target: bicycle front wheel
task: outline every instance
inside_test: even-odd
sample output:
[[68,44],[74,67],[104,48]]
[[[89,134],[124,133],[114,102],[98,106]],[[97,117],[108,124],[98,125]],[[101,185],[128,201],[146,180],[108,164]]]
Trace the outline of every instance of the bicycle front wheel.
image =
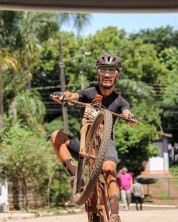
[[97,116],[90,128],[86,138],[86,156],[82,157],[79,158],[78,167],[77,172],[75,178],[73,190],[73,202],[78,205],[81,205],[85,203],[89,197],[92,192],[99,175],[101,172],[101,168],[107,152],[108,150],[109,145],[111,137],[112,125],[113,124],[112,119],[112,113],[104,108]]

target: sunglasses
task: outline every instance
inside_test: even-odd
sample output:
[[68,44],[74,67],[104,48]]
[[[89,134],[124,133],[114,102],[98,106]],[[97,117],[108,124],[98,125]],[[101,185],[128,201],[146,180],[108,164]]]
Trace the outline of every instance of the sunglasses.
[[110,76],[114,76],[119,72],[114,68],[99,68],[98,70],[99,74],[104,75],[108,74]]

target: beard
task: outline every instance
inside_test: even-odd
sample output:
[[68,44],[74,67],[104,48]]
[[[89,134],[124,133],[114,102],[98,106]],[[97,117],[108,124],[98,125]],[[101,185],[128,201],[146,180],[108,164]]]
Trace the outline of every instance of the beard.
[[113,84],[109,86],[110,85],[104,85],[101,83],[99,83],[100,87],[104,88],[105,89],[111,89],[115,84],[114,82]]
[[102,87],[104,89],[110,89],[114,87],[112,86],[114,86],[116,82],[116,77],[115,80],[113,84],[109,85],[106,84],[106,85],[102,83],[101,79],[99,82],[100,87]]

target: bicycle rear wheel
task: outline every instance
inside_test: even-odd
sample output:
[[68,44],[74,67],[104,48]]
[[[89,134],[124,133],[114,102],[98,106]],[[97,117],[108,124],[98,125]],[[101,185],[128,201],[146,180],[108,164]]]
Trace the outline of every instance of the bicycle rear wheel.
[[[99,113],[91,126],[86,138],[86,154],[88,154],[84,157],[80,157],[79,159],[77,172],[75,178],[73,189],[73,202],[78,205],[81,205],[85,203],[91,194],[99,175],[101,172],[101,168],[106,154],[109,146],[111,136],[112,126],[112,113],[105,109]],[[82,187],[83,183],[84,184],[86,185]]]

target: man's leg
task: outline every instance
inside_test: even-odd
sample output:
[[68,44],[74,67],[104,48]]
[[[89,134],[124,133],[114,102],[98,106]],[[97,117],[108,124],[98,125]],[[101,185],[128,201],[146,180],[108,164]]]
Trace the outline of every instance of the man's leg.
[[76,167],[73,163],[73,159],[68,149],[69,143],[70,143],[69,136],[66,134],[58,130],[55,130],[51,135],[51,140],[53,148],[58,158],[63,164],[64,166],[67,170],[71,176],[74,176],[76,171]]
[[[111,211],[111,217],[109,221],[120,221],[119,215],[119,193],[120,195],[119,189],[116,178],[116,163],[113,161],[105,161],[103,164],[102,169],[104,176],[107,189],[109,198],[110,205]],[[112,215],[114,215],[114,216],[112,219]]]
[[139,200],[138,202],[138,197],[136,196],[134,197],[136,205],[136,210],[139,210],[138,206]]
[[140,209],[141,211],[142,209],[142,205],[143,201],[142,197],[139,197]]
[[123,202],[124,208],[124,210],[128,210],[127,199],[126,190],[122,189],[121,190],[121,198]]
[[128,209],[131,202],[131,190],[126,190],[126,195],[127,203]]

